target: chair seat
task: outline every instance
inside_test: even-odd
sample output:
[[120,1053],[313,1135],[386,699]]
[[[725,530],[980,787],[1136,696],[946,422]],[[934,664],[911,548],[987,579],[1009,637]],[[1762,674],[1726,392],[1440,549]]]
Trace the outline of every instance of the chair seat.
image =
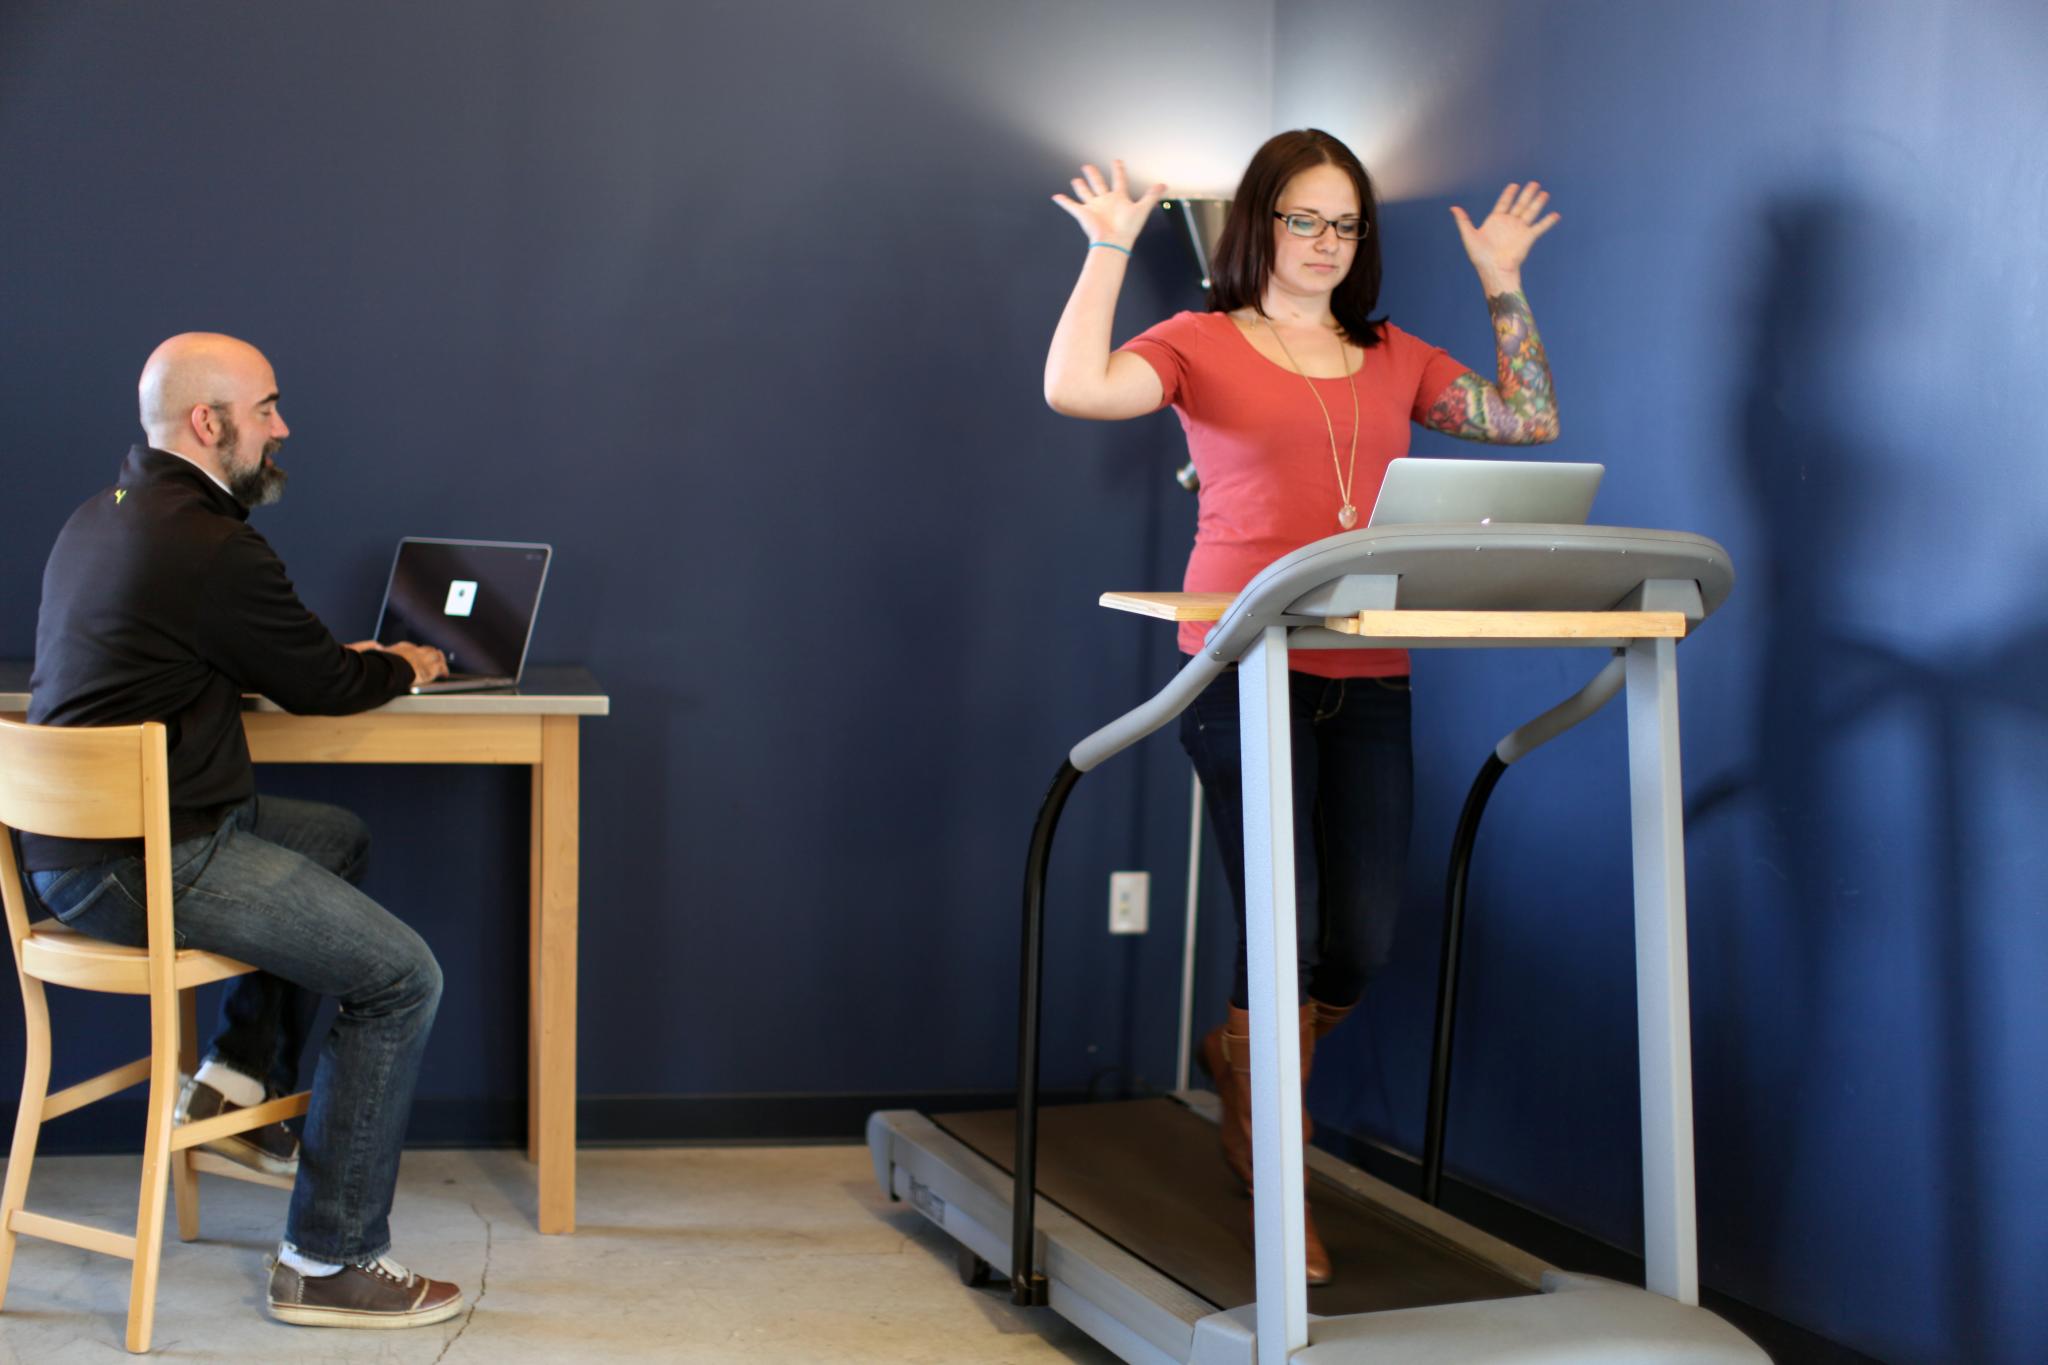
[[[21,966],[28,975],[53,984],[100,992],[146,995],[149,991],[147,950],[109,943],[69,929],[52,920],[33,925],[21,944]],[[174,957],[175,987],[181,990],[250,973],[257,968],[223,955],[192,949],[178,949]]]

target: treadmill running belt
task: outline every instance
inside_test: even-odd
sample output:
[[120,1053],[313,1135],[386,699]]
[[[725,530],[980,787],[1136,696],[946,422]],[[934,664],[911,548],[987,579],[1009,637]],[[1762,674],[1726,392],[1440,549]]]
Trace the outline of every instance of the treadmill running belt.
[[[1038,1192],[1208,1302],[1226,1309],[1256,1300],[1251,1205],[1219,1154],[1215,1125],[1170,1098],[1046,1107],[1040,1110]],[[1309,1290],[1309,1312],[1336,1315],[1516,1296],[1536,1292],[1481,1261],[1310,1173],[1309,1201],[1336,1270],[1333,1284]],[[931,1121],[1008,1173],[1014,1146],[1015,1110],[933,1115]]]

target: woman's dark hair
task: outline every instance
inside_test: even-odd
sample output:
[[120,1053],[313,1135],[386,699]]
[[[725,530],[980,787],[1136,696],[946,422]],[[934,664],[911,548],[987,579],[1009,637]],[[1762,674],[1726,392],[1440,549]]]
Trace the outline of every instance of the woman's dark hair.
[[1332,311],[1347,341],[1366,349],[1382,341],[1381,322],[1369,316],[1377,304],[1382,275],[1376,200],[1370,178],[1360,161],[1342,142],[1322,130],[1306,129],[1278,133],[1260,147],[1247,168],[1237,190],[1215,251],[1208,302],[1211,311],[1227,312],[1246,306],[1263,313],[1263,294],[1274,264],[1273,217],[1281,193],[1294,177],[1321,164],[1334,165],[1352,178],[1368,233],[1358,244],[1352,265],[1331,296]]

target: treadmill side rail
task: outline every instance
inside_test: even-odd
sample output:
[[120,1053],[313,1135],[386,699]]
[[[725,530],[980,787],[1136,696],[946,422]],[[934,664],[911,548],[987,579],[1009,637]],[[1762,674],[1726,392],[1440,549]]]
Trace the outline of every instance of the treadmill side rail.
[[[1187,1361],[1195,1323],[1215,1312],[1213,1306],[1041,1196],[1035,1200],[1035,1261],[1048,1282],[1048,1305],[1128,1361]],[[866,1132],[875,1169],[887,1173],[884,1187],[1006,1276],[1010,1269],[1013,1178],[916,1111],[898,1110],[870,1114]]]
[[1311,1326],[1309,1347],[1293,1356],[1289,1365],[1372,1365],[1396,1361],[1407,1365],[1644,1365],[1648,1362],[1682,1362],[1686,1365],[1768,1365],[1769,1357],[1737,1329],[1704,1309],[1682,1305],[1632,1286],[1588,1276],[1559,1273],[1546,1278],[1543,1294],[1316,1319]]
[[1254,1360],[1256,1348],[1257,1304],[1249,1304],[1231,1310],[1217,1312],[1195,1324],[1188,1365],[1246,1365]]

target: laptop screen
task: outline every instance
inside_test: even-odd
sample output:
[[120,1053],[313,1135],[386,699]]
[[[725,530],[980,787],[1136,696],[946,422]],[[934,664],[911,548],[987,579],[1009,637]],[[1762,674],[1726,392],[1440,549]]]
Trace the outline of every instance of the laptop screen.
[[439,647],[446,655],[450,672],[516,678],[520,674],[552,550],[545,544],[463,541],[407,537],[398,547],[375,637],[381,645],[406,641]]

